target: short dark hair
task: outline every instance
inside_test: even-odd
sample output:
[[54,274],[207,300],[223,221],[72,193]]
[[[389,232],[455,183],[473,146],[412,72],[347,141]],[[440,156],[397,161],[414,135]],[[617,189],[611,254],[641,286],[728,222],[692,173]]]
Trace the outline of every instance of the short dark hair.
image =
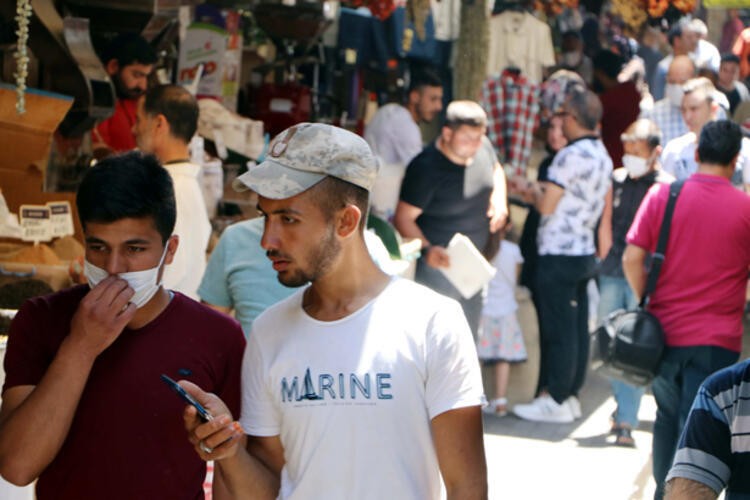
[[110,223],[127,218],[152,218],[155,226],[165,244],[173,232],[176,218],[176,207],[174,189],[170,175],[159,163],[156,157],[138,152],[129,152],[124,154],[107,157],[86,171],[77,192],[76,203],[81,224],[85,231],[87,222]]
[[741,149],[742,133],[739,125],[729,120],[719,120],[707,123],[701,131],[698,142],[697,152],[699,162],[725,166],[729,166]]
[[673,47],[675,38],[682,37],[683,33],[683,30],[687,28],[687,22],[680,20],[669,28],[667,35],[668,44]]
[[158,57],[154,48],[140,35],[136,33],[129,32],[120,34],[113,39],[102,52],[101,58],[105,66],[111,59],[116,59],[120,68],[133,64],[139,64],[150,65],[154,64],[158,61]]
[[314,201],[320,208],[327,220],[331,220],[336,212],[344,208],[349,204],[353,204],[359,208],[362,214],[359,226],[360,232],[364,231],[369,207],[369,192],[364,188],[338,178],[330,176],[329,175],[309,189]]
[[571,85],[566,91],[566,97],[569,109],[568,111],[573,113],[579,124],[588,130],[595,130],[603,115],[603,110],[601,102],[598,96],[593,92],[589,90],[582,85]]
[[624,58],[612,51],[608,50],[601,50],[594,58],[592,62],[594,70],[595,69],[601,70],[604,74],[613,79],[616,79],[622,69],[625,62]]
[[145,113],[150,116],[164,115],[170,127],[171,134],[175,137],[189,143],[196,131],[199,113],[197,101],[188,91],[179,85],[165,84],[151,88],[145,95],[144,108]]
[[442,87],[443,83],[439,76],[431,70],[427,69],[422,69],[412,73],[408,89],[409,94],[413,91],[420,91],[425,87]]
[[730,62],[738,64],[740,63],[740,57],[732,53],[725,53],[721,55],[721,63]]
[[570,30],[563,32],[561,35],[561,39],[572,39],[580,41],[583,41],[582,35],[581,35],[580,31],[576,30]]

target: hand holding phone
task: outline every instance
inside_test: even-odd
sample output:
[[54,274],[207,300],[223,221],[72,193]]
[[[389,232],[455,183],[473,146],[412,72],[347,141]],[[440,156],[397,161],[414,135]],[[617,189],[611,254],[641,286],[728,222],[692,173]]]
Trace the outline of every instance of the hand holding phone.
[[161,374],[161,379],[170,387],[187,403],[196,408],[199,417],[203,422],[207,422],[213,419],[212,415],[193,397],[187,392],[176,382],[165,374]]

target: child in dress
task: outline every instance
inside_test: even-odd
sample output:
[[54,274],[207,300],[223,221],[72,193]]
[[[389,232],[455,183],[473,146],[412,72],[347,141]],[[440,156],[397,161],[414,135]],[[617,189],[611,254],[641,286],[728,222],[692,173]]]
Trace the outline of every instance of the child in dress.
[[509,221],[504,228],[491,235],[484,255],[498,271],[490,282],[484,301],[477,343],[478,358],[484,363],[494,365],[495,391],[494,397],[484,410],[503,417],[508,411],[506,394],[511,364],[525,362],[527,357],[523,335],[516,314],[518,307],[515,297],[515,289],[523,259],[518,245],[505,239],[510,227]]

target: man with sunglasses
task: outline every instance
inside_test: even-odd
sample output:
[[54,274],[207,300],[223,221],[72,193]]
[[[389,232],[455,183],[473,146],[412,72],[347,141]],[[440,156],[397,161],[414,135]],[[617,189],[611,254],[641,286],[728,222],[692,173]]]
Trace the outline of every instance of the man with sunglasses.
[[539,259],[535,281],[540,329],[541,356],[538,395],[531,404],[517,405],[514,409],[515,414],[524,419],[543,422],[566,423],[582,416],[577,395],[585,380],[589,349],[587,283],[594,274],[595,260],[594,230],[603,209],[605,197],[611,182],[612,162],[597,132],[602,114],[601,102],[595,94],[581,86],[573,86],[568,92],[563,106],[557,115],[563,119],[563,132],[569,142],[556,156],[549,168],[548,181],[541,183],[529,183],[520,189],[526,201],[533,204],[542,216],[538,233]]

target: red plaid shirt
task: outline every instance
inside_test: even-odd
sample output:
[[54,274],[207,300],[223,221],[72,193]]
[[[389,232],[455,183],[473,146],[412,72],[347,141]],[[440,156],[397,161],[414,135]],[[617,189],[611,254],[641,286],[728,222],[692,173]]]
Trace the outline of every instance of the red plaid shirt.
[[483,106],[488,115],[488,129],[487,134],[495,149],[507,173],[515,175],[524,175],[529,160],[534,130],[538,124],[540,108],[540,86],[531,82],[522,75],[517,75],[505,69],[502,73],[490,77],[484,82],[482,90]]

